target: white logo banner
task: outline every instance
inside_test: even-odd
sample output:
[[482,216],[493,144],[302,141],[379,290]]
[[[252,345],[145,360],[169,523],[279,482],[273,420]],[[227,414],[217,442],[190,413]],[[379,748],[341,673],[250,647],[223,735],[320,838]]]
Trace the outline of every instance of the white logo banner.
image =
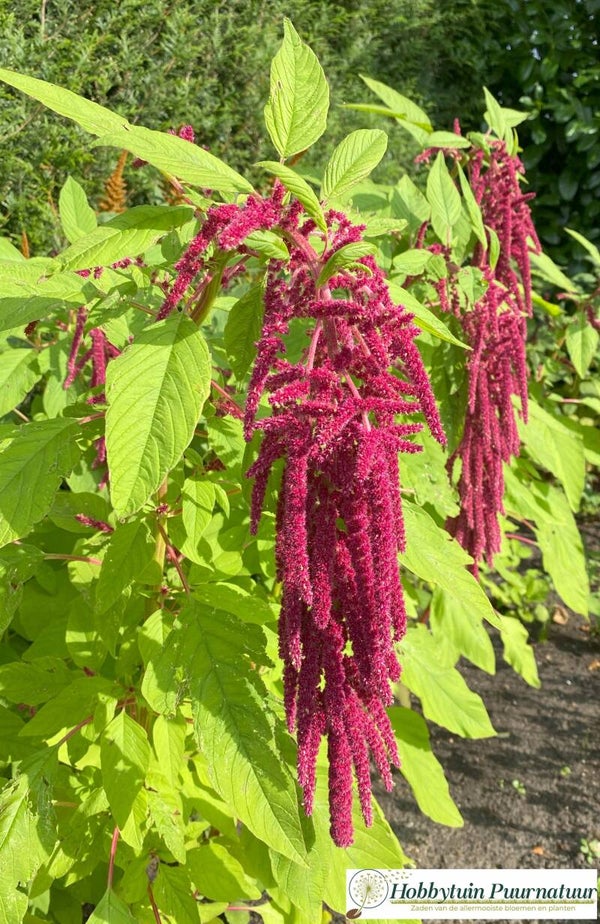
[[437,921],[457,919],[514,920],[597,920],[597,872],[593,870],[533,869],[512,870],[508,869],[435,870],[413,869],[392,870],[378,869],[352,869],[347,871],[347,906],[346,915],[349,920],[380,920],[433,919]]

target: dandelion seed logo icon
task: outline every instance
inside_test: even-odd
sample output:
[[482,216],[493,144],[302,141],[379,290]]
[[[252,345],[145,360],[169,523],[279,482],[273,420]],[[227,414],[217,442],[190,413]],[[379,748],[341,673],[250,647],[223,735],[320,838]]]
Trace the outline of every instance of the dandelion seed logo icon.
[[383,874],[376,870],[367,869],[358,871],[351,879],[348,887],[349,897],[356,906],[348,911],[346,916],[351,919],[357,919],[364,908],[372,909],[377,907],[384,902],[388,894],[388,884]]

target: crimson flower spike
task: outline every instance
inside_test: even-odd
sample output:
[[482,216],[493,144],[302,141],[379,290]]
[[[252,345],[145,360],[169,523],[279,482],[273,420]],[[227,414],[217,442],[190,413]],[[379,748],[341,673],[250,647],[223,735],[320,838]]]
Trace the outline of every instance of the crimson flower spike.
[[[448,520],[447,527],[474,559],[474,574],[478,572],[478,564],[484,556],[490,566],[502,543],[498,516],[503,513],[504,478],[503,463],[519,453],[520,443],[512,397],[519,395],[522,419],[527,420],[526,318],[532,314],[531,295],[530,252],[540,253],[541,249],[527,202],[532,196],[523,194],[518,179],[525,171],[519,157],[509,154],[503,140],[491,141],[488,163],[484,159],[484,151],[477,151],[471,165],[471,187],[481,210],[484,224],[497,235],[500,247],[496,267],[489,264],[490,251],[477,244],[472,263],[480,269],[487,283],[487,290],[471,311],[460,315],[465,337],[473,349],[468,360],[469,393],[464,432],[460,445],[449,460],[449,469],[459,457],[462,465],[458,487],[461,503],[460,515]],[[450,308],[447,296],[441,298],[442,307]]]
[[[391,766],[400,764],[397,748],[385,707],[393,701],[390,683],[399,680],[400,668],[393,645],[405,635],[406,617],[396,555],[405,547],[397,453],[420,451],[410,438],[423,427],[414,415],[423,416],[437,440],[446,443],[428,378],[415,343],[417,330],[408,311],[392,302],[382,271],[368,255],[318,286],[319,272],[333,253],[350,243],[361,241],[364,227],[353,225],[344,214],[329,210],[323,252],[319,257],[310,240],[320,234],[297,202],[284,204],[282,187],[277,182],[269,199],[250,196],[242,206],[220,205],[209,209],[203,227],[177,265],[178,274],[158,316],[165,317],[186,296],[192,282],[197,292],[210,278],[209,244],[222,251],[245,252],[243,240],[251,230],[276,228],[288,243],[289,261],[270,259],[266,276],[264,321],[248,390],[244,426],[247,440],[258,430],[263,436],[258,456],[247,474],[254,479],[250,529],[256,533],[270,471],[277,460],[284,460],[276,523],[276,561],[283,592],[278,645],[284,666],[284,697],[288,726],[298,739],[298,775],[307,814],[313,811],[318,753],[322,739],[327,739],[331,833],[335,844],[347,847],[353,840],[352,804],[354,776],[364,821],[372,824],[370,755],[388,788],[392,787]],[[286,357],[286,336],[295,318],[306,324],[308,343],[302,362],[292,363]],[[259,419],[257,413],[262,396],[267,396],[272,413]]]

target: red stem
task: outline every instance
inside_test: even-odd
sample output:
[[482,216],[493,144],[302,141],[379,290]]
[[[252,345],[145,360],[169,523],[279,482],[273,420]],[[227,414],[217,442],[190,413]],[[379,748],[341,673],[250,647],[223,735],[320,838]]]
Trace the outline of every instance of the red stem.
[[535,547],[537,547],[538,544],[534,541],[518,534],[510,533],[506,533],[506,538],[513,539],[517,540],[525,544]]
[[64,744],[79,731],[88,724],[90,724],[93,720],[93,715],[90,715],[82,720],[62,737],[57,744],[56,747],[59,748]]
[[108,873],[107,887],[111,889],[112,887],[117,846],[120,833],[118,826],[115,826],[112,837],[110,855]]
[[44,555],[44,560],[54,560],[77,561],[86,562],[94,565],[101,566],[102,562],[101,560],[93,557],[73,555],[56,553],[48,553]]
[[244,414],[232,398],[218,383],[211,379],[211,385],[219,394],[225,398],[232,409],[231,409],[230,413],[242,421],[244,417]]
[[151,885],[149,882],[148,887],[148,894],[150,901],[153,913],[155,918],[156,924],[162,924],[160,913],[155,901]]
[[158,529],[165,543],[166,551],[167,555],[176,569],[186,594],[188,595],[192,592],[190,586],[184,574],[178,557],[169,541],[168,536],[162,525],[158,523]]

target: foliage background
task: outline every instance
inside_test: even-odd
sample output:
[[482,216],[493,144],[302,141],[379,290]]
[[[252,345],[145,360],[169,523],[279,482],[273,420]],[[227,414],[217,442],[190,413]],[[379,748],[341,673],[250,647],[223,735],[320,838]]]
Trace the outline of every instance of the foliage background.
[[[466,131],[481,125],[481,86],[485,83],[504,105],[528,110],[531,118],[519,128],[530,182],[538,194],[533,206],[535,219],[552,257],[580,271],[581,251],[561,234],[564,225],[574,227],[594,242],[598,240],[600,169],[600,67],[598,60],[598,0],[444,0],[349,0],[343,3],[321,0],[126,0],[117,4],[104,0],[0,1],[0,59],[3,65],[65,86],[121,113],[129,120],[161,130],[191,122],[203,144],[240,171],[267,154],[261,128],[263,106],[268,94],[268,68],[278,43],[281,17],[288,14],[321,60],[338,106],[332,110],[327,139],[306,161],[319,169],[325,151],[352,129],[368,125],[370,117],[340,108],[338,103],[368,100],[360,72],[389,84],[424,107],[439,128],[449,128],[459,112]],[[100,200],[103,183],[115,164],[115,155],[103,150],[95,158],[78,128],[59,124],[34,103],[4,87],[0,89],[0,231],[18,241],[24,230],[35,249],[56,248],[59,243],[56,204],[60,187],[69,173],[84,182],[92,201]],[[416,148],[400,127],[390,122],[391,144],[378,178],[395,175],[397,160],[409,171]],[[151,180],[129,168],[126,173],[132,204],[161,199]]]

